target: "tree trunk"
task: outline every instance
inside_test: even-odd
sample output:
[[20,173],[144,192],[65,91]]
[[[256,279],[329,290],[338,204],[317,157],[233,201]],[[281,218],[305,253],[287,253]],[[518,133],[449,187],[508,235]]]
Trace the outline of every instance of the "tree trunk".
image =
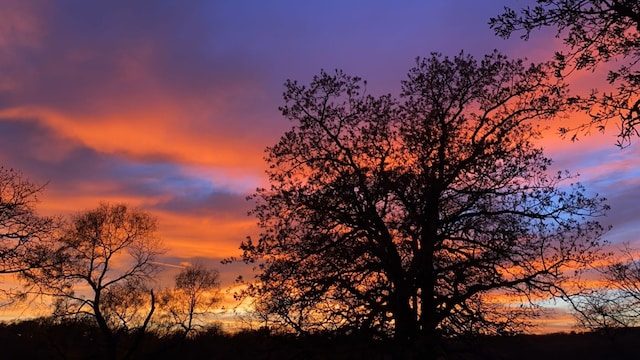
[[127,360],[131,358],[136,350],[140,345],[144,336],[149,323],[154,313],[156,307],[155,296],[153,290],[150,290],[150,309],[143,323],[137,332],[133,343],[130,347],[124,359]]
[[109,327],[100,309],[100,299],[101,295],[99,290],[95,290],[95,295],[93,305],[93,309],[95,318],[102,333],[104,337],[105,343],[105,348],[106,356],[108,360],[117,360],[117,349],[118,345],[116,336]]
[[395,328],[394,337],[397,341],[406,342],[416,337],[416,326],[417,324],[412,310],[409,305],[410,300],[405,291],[396,294],[394,302],[394,312]]
[[105,348],[106,356],[108,360],[117,360],[117,349],[118,345],[116,337],[108,326],[105,319],[100,312],[96,312],[96,319],[98,323],[100,329],[103,334],[105,342]]
[[[436,278],[434,254],[436,250],[436,240],[438,236],[438,226],[439,218],[438,207],[432,205],[432,208],[428,209],[425,215],[425,221],[422,226],[420,256],[420,276],[421,303],[419,326],[423,344],[424,351],[435,356],[438,351],[440,340],[437,333],[438,319],[435,299],[437,282]],[[437,204],[437,197],[432,195],[429,204]]]

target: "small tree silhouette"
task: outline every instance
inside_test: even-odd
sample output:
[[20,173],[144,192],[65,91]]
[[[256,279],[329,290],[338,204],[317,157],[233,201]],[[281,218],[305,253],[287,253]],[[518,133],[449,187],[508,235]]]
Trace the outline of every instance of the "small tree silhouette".
[[200,328],[206,328],[207,324],[200,323],[200,320],[208,314],[215,304],[220,301],[219,292],[219,274],[217,270],[206,268],[202,263],[198,263],[185,267],[175,278],[175,283],[174,287],[164,292],[160,297],[160,307],[163,309],[165,318],[170,331],[179,331],[184,338],[191,336],[197,332]]
[[592,288],[586,295],[575,297],[573,303],[578,326],[586,329],[598,331],[609,331],[616,328],[636,326],[640,325],[640,261],[638,257],[638,250],[626,244],[619,257],[611,264],[600,269],[601,277],[599,286]]

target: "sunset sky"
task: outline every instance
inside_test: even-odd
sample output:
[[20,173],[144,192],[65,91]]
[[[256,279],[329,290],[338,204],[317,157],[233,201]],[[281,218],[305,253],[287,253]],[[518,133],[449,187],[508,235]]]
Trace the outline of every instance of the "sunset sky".
[[[340,69],[368,80],[368,93],[396,93],[416,57],[436,51],[453,56],[463,50],[479,57],[496,49],[512,57],[524,57],[536,61],[549,59],[560,43],[550,31],[535,33],[530,42],[497,38],[486,23],[506,5],[519,8],[534,0],[342,1],[248,1],[38,1],[10,0],[0,2],[0,166],[17,168],[37,183],[48,183],[38,210],[45,214],[67,214],[96,207],[100,201],[130,203],[159,217],[160,234],[168,250],[162,261],[173,266],[200,260],[221,270],[225,287],[243,270],[239,265],[219,265],[222,258],[239,254],[238,245],[247,235],[256,234],[255,220],[246,214],[252,205],[244,199],[258,186],[265,186],[263,151],[292,125],[277,112],[286,78],[307,82],[322,69]],[[552,124],[541,144],[558,168],[577,172],[589,191],[607,197],[612,210],[602,223],[615,226],[606,236],[614,245],[638,240],[640,205],[640,141],[623,150],[615,147],[616,123],[605,135],[593,134],[576,143],[560,139],[555,132],[560,122]],[[575,90],[601,85],[598,74],[575,75]]]

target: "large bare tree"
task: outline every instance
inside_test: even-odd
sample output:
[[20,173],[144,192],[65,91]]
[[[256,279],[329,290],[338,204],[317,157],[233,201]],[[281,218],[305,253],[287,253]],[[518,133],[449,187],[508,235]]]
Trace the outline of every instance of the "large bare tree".
[[383,336],[392,334],[399,339],[423,338],[432,346],[442,336],[476,333],[501,334],[519,330],[535,305],[528,300],[560,294],[568,271],[579,269],[598,256],[602,228],[593,218],[607,210],[601,198],[587,196],[584,190],[568,172],[549,173],[551,162],[534,143],[540,134],[532,122],[553,117],[563,110],[565,87],[554,80],[547,65],[527,65],[494,52],[478,60],[464,54],[450,58],[436,54],[419,60],[402,83],[401,97],[362,95],[362,80],[337,71],[331,74],[323,71],[306,86],[288,80],[281,113],[295,124],[266,154],[270,187],[258,189],[253,198],[261,234],[242,243],[243,261],[257,263],[257,274],[244,295],[257,299],[256,307],[272,315],[270,321],[303,333],[318,331],[366,331]]

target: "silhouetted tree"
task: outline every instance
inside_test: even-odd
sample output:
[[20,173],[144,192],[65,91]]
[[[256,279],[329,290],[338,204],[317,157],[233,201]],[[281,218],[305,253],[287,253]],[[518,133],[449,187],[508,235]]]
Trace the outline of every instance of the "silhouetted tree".
[[[118,342],[120,334],[135,331],[141,338],[155,309],[155,297],[153,291],[147,289],[147,284],[159,272],[155,259],[161,252],[160,242],[155,235],[157,226],[155,219],[148,214],[139,210],[131,209],[121,204],[112,205],[103,203],[98,208],[79,213],[73,217],[65,229],[55,248],[50,248],[50,257],[55,258],[55,266],[29,271],[24,274],[26,280],[39,286],[41,294],[53,297],[56,307],[55,311],[58,316],[90,315],[94,318],[105,338],[107,358],[115,360],[118,356]],[[132,347],[124,358],[131,355]]]
[[[406,339],[422,337],[431,345],[441,336],[471,333],[505,333],[519,330],[531,298],[559,294],[568,269],[577,269],[597,257],[602,227],[587,217],[601,215],[605,209],[601,199],[588,197],[568,173],[547,174],[551,161],[532,143],[540,134],[530,122],[555,116],[563,108],[565,87],[550,81],[547,65],[529,65],[493,52],[479,61],[463,53],[451,59],[437,54],[419,60],[403,82],[400,101],[388,95],[377,97],[360,94],[361,80],[338,71],[334,75],[323,71],[306,86],[288,80],[281,113],[295,124],[275,145],[266,149],[270,187],[256,190],[254,211],[263,233],[256,239],[249,238],[241,244],[244,262],[256,262],[258,273],[243,295],[253,297],[274,319],[300,332],[333,331],[364,331]],[[495,296],[508,296],[518,306],[510,308],[495,301]]]
[[638,260],[638,251],[626,245],[620,258],[615,262],[600,270],[602,277],[599,285],[591,290],[587,295],[577,297],[573,299],[573,303],[578,326],[591,330],[607,330],[615,328],[636,326],[640,325],[640,260]]
[[199,322],[200,319],[208,314],[214,305],[220,301],[219,292],[219,274],[217,270],[206,268],[203,264],[198,263],[184,268],[175,278],[175,284],[173,288],[163,293],[160,297],[160,305],[164,312],[167,319],[169,330],[176,330],[182,333],[185,338],[197,332],[198,329],[206,329],[208,324]]
[[[16,170],[0,167],[0,274],[18,274],[28,269],[46,266],[46,256],[47,252],[43,250],[50,241],[58,225],[56,218],[39,216],[35,208],[38,202],[38,197],[42,192],[44,187],[29,180]],[[6,300],[12,300],[10,296]]]
[[572,132],[575,140],[578,130],[587,130],[594,125],[602,131],[609,120],[616,119],[620,120],[619,146],[625,146],[631,142],[632,137],[640,135],[637,128],[640,124],[640,68],[640,3],[636,0],[537,0],[535,6],[523,8],[519,13],[506,6],[504,13],[490,20],[490,25],[498,35],[507,38],[512,34],[520,32],[523,39],[528,39],[532,31],[544,27],[554,27],[558,30],[556,36],[562,38],[569,51],[556,53],[557,76],[566,76],[565,70],[583,69],[590,70],[608,64],[616,67],[608,72],[607,81],[616,87],[610,92],[598,92],[594,90],[589,96],[572,97],[568,100],[588,113],[591,120],[577,129],[561,128],[562,133]]

